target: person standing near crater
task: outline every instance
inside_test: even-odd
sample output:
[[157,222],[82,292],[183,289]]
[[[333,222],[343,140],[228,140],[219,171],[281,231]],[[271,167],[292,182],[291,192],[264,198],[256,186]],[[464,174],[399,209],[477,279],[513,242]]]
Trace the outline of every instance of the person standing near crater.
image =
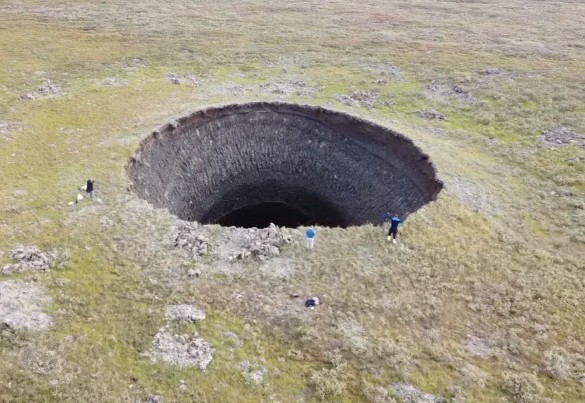
[[393,244],[397,242],[398,225],[402,222],[400,218],[398,217],[396,213],[392,213],[388,212],[387,214],[387,218],[385,218],[389,221],[390,225],[388,234],[387,239],[388,241],[392,240]]
[[91,178],[87,180],[86,187],[86,191],[89,195],[90,199],[93,200],[95,195],[94,184],[95,181]]
[[313,226],[311,226],[307,228],[306,233],[306,245],[307,249],[312,250],[313,250],[314,246],[315,236],[316,238],[316,232]]

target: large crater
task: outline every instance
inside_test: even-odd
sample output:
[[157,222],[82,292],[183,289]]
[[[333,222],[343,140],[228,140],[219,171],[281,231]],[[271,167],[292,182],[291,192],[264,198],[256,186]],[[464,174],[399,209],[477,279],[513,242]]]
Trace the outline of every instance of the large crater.
[[249,103],[203,109],[164,126],[144,140],[128,166],[128,173],[136,193],[157,207],[164,207],[183,220],[249,227],[263,227],[272,222],[278,225],[292,227],[311,224],[342,227],[382,222],[386,211],[394,211],[404,217],[435,199],[442,186],[428,157],[409,140],[396,132],[356,117],[318,107],[280,103]]

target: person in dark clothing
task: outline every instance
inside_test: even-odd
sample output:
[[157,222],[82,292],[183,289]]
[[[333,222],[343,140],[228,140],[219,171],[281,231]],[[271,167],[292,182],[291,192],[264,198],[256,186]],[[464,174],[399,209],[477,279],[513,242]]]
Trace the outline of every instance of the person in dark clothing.
[[86,191],[89,195],[90,199],[94,199],[95,192],[94,187],[94,180],[90,178],[90,179],[87,180],[86,187]]
[[398,227],[401,222],[400,218],[398,218],[397,214],[388,212],[387,215],[387,220],[389,221],[390,225],[388,234],[387,238],[388,240],[392,240],[393,244],[397,242],[396,237],[397,239]]

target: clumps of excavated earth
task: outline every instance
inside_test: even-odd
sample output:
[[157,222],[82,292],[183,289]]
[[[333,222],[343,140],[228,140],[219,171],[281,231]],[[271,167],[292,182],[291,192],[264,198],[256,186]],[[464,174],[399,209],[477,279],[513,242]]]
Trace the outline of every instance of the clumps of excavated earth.
[[34,246],[28,246],[18,245],[13,250],[11,256],[17,263],[3,265],[1,272],[3,274],[8,274],[25,271],[40,271],[44,272],[54,268],[61,268],[66,266],[69,259],[69,254],[65,251],[58,250],[48,251],[42,251],[38,248]]
[[213,358],[213,346],[205,340],[199,337],[198,333],[194,332],[190,334],[179,334],[173,331],[172,321],[180,324],[189,323],[196,323],[205,319],[205,312],[197,307],[188,304],[168,305],[166,311],[166,317],[169,323],[162,327],[154,337],[150,350],[144,353],[144,357],[149,358],[151,362],[155,363],[162,362],[181,367],[197,367],[202,370],[205,370]]
[[252,258],[262,261],[279,256],[283,246],[291,243],[294,237],[300,234],[298,230],[285,227],[279,227],[273,224],[268,227],[260,229],[256,228],[242,228],[230,227],[222,239],[217,240],[212,244],[207,234],[208,228],[189,222],[181,222],[172,229],[171,241],[175,248],[183,250],[193,259],[197,259],[209,253],[213,253],[225,258],[230,262],[241,261]]

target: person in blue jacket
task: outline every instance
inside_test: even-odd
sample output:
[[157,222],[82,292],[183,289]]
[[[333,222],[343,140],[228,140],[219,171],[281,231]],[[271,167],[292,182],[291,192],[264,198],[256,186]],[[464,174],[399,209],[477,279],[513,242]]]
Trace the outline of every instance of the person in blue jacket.
[[396,237],[397,239],[398,228],[399,224],[403,221],[398,217],[396,213],[392,213],[388,212],[387,215],[387,220],[389,221],[390,225],[387,240],[392,240],[393,244],[397,242]]
[[307,228],[306,233],[306,245],[307,249],[312,250],[313,250],[314,246],[314,241],[316,236],[316,232],[313,226]]

